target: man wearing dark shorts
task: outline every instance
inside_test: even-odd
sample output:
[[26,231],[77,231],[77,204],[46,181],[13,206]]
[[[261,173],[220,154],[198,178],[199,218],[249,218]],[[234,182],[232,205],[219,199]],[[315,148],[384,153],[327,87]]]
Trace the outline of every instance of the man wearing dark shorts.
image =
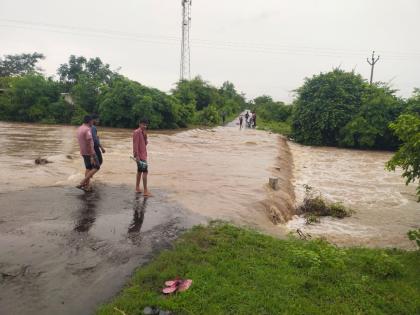
[[94,149],[99,162],[99,165],[102,165],[103,161],[102,153],[104,153],[106,152],[104,148],[101,143],[97,133],[97,127],[96,127],[99,122],[99,116],[95,114],[96,115],[92,115],[92,121],[93,123],[91,129],[93,139],[94,143]]
[[100,168],[100,164],[95,152],[93,139],[91,129],[93,123],[91,116],[84,116],[84,123],[78,128],[77,133],[77,137],[80,149],[80,153],[83,158],[86,170],[85,173],[85,177],[80,183],[77,188],[87,191],[91,190],[90,184],[90,180],[93,176]]
[[148,143],[147,134],[146,130],[148,125],[148,119],[142,119],[139,124],[139,128],[133,132],[133,154],[135,159],[137,163],[136,188],[136,192],[141,193],[140,184],[141,178],[143,178],[144,197],[148,197],[152,195],[151,194],[147,187],[148,164],[147,161],[147,149],[146,147]]

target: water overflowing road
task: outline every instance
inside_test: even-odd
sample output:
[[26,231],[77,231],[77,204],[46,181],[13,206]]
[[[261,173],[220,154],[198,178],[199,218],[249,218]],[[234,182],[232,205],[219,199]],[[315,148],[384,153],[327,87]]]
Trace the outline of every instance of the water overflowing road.
[[[101,141],[107,150],[102,168],[94,180],[95,192],[87,195],[73,187],[82,179],[83,163],[79,155],[75,135],[76,128],[71,126],[51,126],[0,122],[0,314],[89,314],[99,304],[119,290],[135,267],[149,260],[155,251],[165,246],[184,229],[209,219],[221,219],[254,227],[279,236],[299,228],[312,234],[325,237],[339,244],[350,245],[391,246],[412,248],[405,235],[407,230],[420,227],[420,206],[415,201],[415,190],[413,186],[406,187],[399,173],[390,173],[384,170],[384,164],[390,157],[391,153],[306,147],[291,143],[277,135],[251,129],[240,130],[235,124],[211,129],[197,129],[174,132],[150,132],[149,140],[150,187],[156,196],[147,201],[134,193],[136,165],[130,159],[132,148],[131,130],[99,128]],[[288,224],[273,225],[273,221],[284,223],[292,218],[294,206],[303,200],[303,184],[309,184],[331,201],[341,201],[358,211],[353,217],[341,220],[323,219],[320,225],[306,226],[301,218],[294,218]],[[280,191],[273,191],[267,186],[268,178],[273,176],[280,177]],[[53,163],[35,166],[34,160],[38,157],[46,158]]]
[[[97,305],[111,298],[124,285],[134,268],[150,260],[154,253],[167,246],[184,229],[211,219],[222,219],[258,227],[264,230],[278,232],[266,214],[266,206],[271,204],[275,196],[267,190],[266,183],[269,176],[278,172],[279,140],[277,136],[254,130],[238,130],[235,125],[230,128],[198,129],[179,132],[149,133],[150,186],[154,194],[153,198],[145,199],[134,193],[136,165],[129,158],[132,153],[131,130],[100,129],[101,141],[107,150],[102,168],[94,180],[94,193],[87,194],[73,187],[82,179],[83,163],[79,155],[75,135],[76,127],[5,123],[0,123],[0,166],[1,170],[0,195],[0,314],[91,314]],[[37,165],[33,162],[38,156],[53,162],[45,165]]]

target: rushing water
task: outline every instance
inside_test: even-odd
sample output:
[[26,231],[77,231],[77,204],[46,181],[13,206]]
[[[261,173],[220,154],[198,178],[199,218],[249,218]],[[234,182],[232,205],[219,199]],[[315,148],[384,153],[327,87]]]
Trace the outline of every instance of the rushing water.
[[[187,208],[211,218],[228,220],[252,225],[269,226],[270,222],[259,202],[266,198],[266,183],[273,172],[278,154],[278,136],[255,130],[239,130],[235,125],[231,127],[222,127],[211,129],[196,129],[178,132],[149,132],[149,184],[151,188],[160,188],[169,191],[171,197]],[[1,191],[10,191],[32,187],[76,185],[82,179],[83,163],[79,155],[75,132],[76,128],[71,126],[50,126],[30,124],[0,123],[0,166],[2,170]],[[106,149],[103,167],[95,177],[95,182],[132,185],[134,191],[136,165],[130,158],[132,151],[131,130],[110,129],[99,127],[100,140]],[[53,163],[42,165],[35,165],[33,160],[38,157],[46,158]]]
[[408,230],[420,227],[420,204],[416,202],[415,185],[406,186],[399,172],[389,172],[385,170],[385,164],[393,155],[389,152],[351,150],[323,147],[311,147],[290,143],[290,147],[294,161],[294,172],[296,199],[298,205],[304,198],[304,184],[309,185],[326,199],[332,202],[340,202],[356,211],[352,217],[341,219],[323,218],[320,224],[305,225],[303,218],[295,218],[286,225],[292,230],[299,229],[314,235],[321,235],[334,242],[347,245],[361,245],[410,248],[414,245],[408,241],[406,234]]
[[[277,135],[255,130],[241,130],[234,126],[209,129],[198,129],[176,132],[149,133],[150,188],[168,190],[170,198],[192,211],[214,219],[224,219],[281,233],[298,228],[315,235],[322,235],[339,244],[411,247],[405,236],[407,230],[418,227],[420,223],[420,206],[415,201],[415,185],[405,186],[399,172],[394,173],[384,170],[384,165],[392,153],[379,152],[307,147],[289,143],[292,156],[287,155],[288,150],[286,142],[281,142]],[[13,191],[36,187],[59,186],[71,187],[81,180],[83,172],[83,163],[79,155],[75,135],[76,127],[5,123],[0,122],[0,165],[1,169],[0,192]],[[285,177],[292,177],[285,171],[292,163],[297,205],[303,198],[303,184],[309,184],[331,201],[341,201],[357,211],[352,217],[341,220],[323,219],[320,225],[306,226],[301,218],[295,218],[286,225],[274,227],[266,215],[267,199],[283,198],[293,202],[293,188]],[[95,178],[95,183],[127,184],[134,188],[136,165],[130,160],[131,150],[131,130],[99,128],[101,140],[107,151],[104,157],[104,165]],[[272,195],[267,186],[268,178],[274,175],[280,177],[283,186],[279,195]],[[53,163],[45,165],[34,165],[34,159],[38,157],[46,158]],[[0,214],[3,207],[8,205],[0,205]]]

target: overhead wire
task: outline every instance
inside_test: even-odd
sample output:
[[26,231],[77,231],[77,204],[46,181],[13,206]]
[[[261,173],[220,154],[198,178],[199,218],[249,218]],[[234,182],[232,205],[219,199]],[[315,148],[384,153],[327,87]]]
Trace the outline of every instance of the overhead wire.
[[[176,36],[158,35],[135,33],[108,29],[76,26],[52,24],[48,23],[17,20],[5,19],[0,19],[0,27],[15,28],[19,28],[83,36],[108,38],[132,40],[145,43],[154,44],[178,45],[180,38]],[[301,55],[321,57],[326,57],[365,56],[366,53],[359,50],[351,50],[332,48],[321,48],[305,46],[294,46],[274,44],[249,43],[192,38],[192,46],[200,48],[204,48],[228,50],[239,52],[292,55]],[[401,52],[381,50],[382,53],[385,53],[388,60],[401,61],[409,60],[417,57],[420,61],[420,52]]]

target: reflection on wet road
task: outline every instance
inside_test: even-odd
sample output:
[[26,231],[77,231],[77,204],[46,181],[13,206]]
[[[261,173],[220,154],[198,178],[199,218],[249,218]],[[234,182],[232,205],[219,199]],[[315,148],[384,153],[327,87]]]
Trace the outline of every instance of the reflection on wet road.
[[133,219],[129,227],[128,228],[128,236],[134,243],[137,239],[138,241],[140,231],[144,220],[147,204],[148,198],[142,198],[140,194],[137,194],[133,202]]
[[99,190],[91,192],[78,195],[78,199],[80,199],[80,207],[78,211],[76,220],[75,221],[75,225],[74,230],[78,232],[88,232],[92,226],[96,219],[96,209],[99,197]]

